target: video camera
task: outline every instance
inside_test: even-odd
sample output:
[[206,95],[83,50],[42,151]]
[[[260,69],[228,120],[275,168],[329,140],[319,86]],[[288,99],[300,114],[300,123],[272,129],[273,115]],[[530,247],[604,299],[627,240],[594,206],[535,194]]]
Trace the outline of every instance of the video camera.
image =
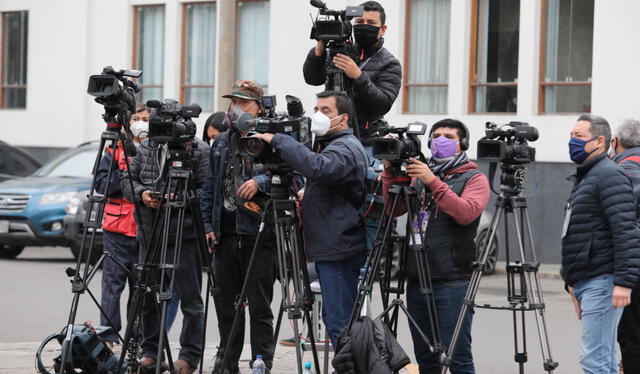
[[315,40],[329,42],[344,43],[350,39],[352,34],[352,29],[351,20],[355,17],[361,17],[364,11],[364,6],[347,6],[345,10],[338,11],[328,9],[325,3],[320,0],[310,0],[310,4],[319,9],[320,14],[326,17],[323,19],[318,19],[313,23],[310,38]]
[[407,162],[409,158],[417,157],[421,155],[421,143],[418,136],[426,134],[427,125],[420,122],[413,122],[404,127],[381,127],[380,134],[383,136],[390,133],[399,135],[394,138],[377,138],[372,140],[373,153],[373,157],[382,160],[387,160],[393,163]]
[[520,165],[535,161],[535,148],[529,146],[527,142],[532,142],[537,140],[539,136],[538,130],[527,123],[521,122],[511,122],[505,125],[498,125],[488,121],[486,124],[485,136],[478,141],[478,145],[477,156],[479,160],[485,160],[491,162],[501,162],[507,164],[513,164]]
[[128,79],[127,77],[138,78],[142,75],[141,71],[124,69],[116,70],[112,66],[107,66],[103,69],[102,74],[90,76],[88,84],[87,93],[95,97],[95,101],[105,107],[105,113],[102,118],[109,124],[117,124],[121,126],[128,124],[130,115],[135,111],[136,101],[136,93],[140,92],[141,88],[138,84]]
[[196,125],[191,118],[198,117],[202,110],[198,104],[185,105],[181,105],[176,101],[172,99],[166,99],[162,101],[156,100],[149,100],[146,105],[152,109],[149,124],[149,139],[157,143],[167,143],[171,145],[182,144],[194,139],[197,129]]
[[291,136],[299,142],[304,143],[310,140],[308,124],[308,120],[304,115],[304,110],[300,99],[294,96],[286,95],[287,107],[287,114],[275,114],[276,99],[275,96],[266,96],[262,98],[264,110],[271,116],[246,120],[243,124],[238,123],[238,127],[245,128],[253,128],[253,132],[241,138],[239,144],[239,151],[244,156],[252,157],[256,163],[264,164],[268,169],[284,163],[281,159],[277,152],[261,139],[251,136],[257,133],[270,133],[274,134],[281,133]]

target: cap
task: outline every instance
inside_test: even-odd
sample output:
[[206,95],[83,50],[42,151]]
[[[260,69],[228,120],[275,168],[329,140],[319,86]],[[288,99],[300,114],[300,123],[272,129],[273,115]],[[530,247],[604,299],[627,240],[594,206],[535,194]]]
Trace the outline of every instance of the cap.
[[252,100],[256,100],[261,105],[261,99],[263,95],[263,89],[259,85],[252,81],[244,80],[238,80],[234,85],[231,93],[223,96],[223,98],[230,98],[235,97],[243,99]]

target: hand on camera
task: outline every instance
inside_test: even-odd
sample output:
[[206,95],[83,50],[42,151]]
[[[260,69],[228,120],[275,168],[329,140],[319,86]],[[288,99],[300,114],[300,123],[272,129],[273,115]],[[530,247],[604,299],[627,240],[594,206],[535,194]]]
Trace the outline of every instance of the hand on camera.
[[219,243],[214,232],[209,232],[205,234],[209,253],[215,253],[215,246]]
[[631,290],[632,289],[620,286],[615,286],[613,290],[612,299],[612,304],[615,309],[629,305],[631,301]]
[[275,134],[267,133],[258,133],[251,136],[254,137],[261,139],[266,142],[269,143],[270,143],[274,135]]
[[250,200],[254,197],[258,190],[258,184],[256,180],[252,179],[249,180],[245,182],[238,188],[237,193],[238,196],[245,200]]
[[160,201],[156,200],[152,195],[152,192],[149,190],[147,190],[142,193],[142,200],[145,206],[156,209],[160,207]]
[[356,63],[352,59],[347,56],[343,54],[337,54],[333,60],[333,64],[341,70],[350,78],[354,80],[359,78],[362,74],[361,70]]
[[406,167],[406,172],[410,177],[419,179],[426,185],[432,182],[436,177],[431,170],[428,165],[416,159],[409,159],[410,163]]

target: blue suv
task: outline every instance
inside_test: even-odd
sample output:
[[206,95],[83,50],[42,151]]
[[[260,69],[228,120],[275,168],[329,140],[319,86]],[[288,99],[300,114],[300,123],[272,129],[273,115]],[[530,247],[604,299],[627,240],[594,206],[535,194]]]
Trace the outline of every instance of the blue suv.
[[25,246],[71,246],[72,242],[64,235],[63,221],[65,214],[65,209],[71,200],[88,194],[92,179],[92,170],[99,146],[99,142],[89,142],[64,152],[47,163],[28,177],[14,179],[0,182],[0,258],[14,258],[20,254]]

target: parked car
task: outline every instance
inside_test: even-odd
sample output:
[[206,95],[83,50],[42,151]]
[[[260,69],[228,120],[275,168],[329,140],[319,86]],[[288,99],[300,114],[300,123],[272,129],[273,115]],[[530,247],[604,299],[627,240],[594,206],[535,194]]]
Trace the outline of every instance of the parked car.
[[93,164],[98,150],[99,142],[89,142],[64,152],[48,162],[28,177],[8,180],[0,182],[0,258],[14,258],[20,254],[25,246],[71,246],[73,242],[64,236],[63,219],[65,215],[65,209],[70,200],[78,195],[87,194],[92,180],[91,176]]
[[0,182],[6,180],[30,175],[43,165],[28,153],[21,149],[10,145],[3,141],[0,141]]
[[[89,206],[89,203],[86,191],[83,191],[76,194],[70,201],[65,209],[66,214],[63,220],[64,232],[65,237],[70,240],[70,248],[76,260],[80,254],[80,250],[82,245],[84,221],[86,212]],[[102,229],[98,227],[94,240],[93,249],[89,263],[95,264],[103,253]],[[87,233],[85,248],[90,248],[91,235]],[[97,213],[96,209],[92,209],[92,219],[94,219]]]

